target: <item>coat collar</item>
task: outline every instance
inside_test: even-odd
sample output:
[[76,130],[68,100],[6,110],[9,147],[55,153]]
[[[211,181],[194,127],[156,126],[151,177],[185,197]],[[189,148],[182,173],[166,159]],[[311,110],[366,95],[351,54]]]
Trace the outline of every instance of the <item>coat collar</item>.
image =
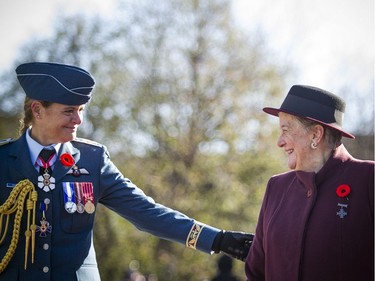
[[296,171],[296,175],[299,181],[301,181],[305,186],[309,186],[314,183],[318,186],[324,181],[332,176],[332,171],[343,164],[343,163],[353,159],[353,158],[346,149],[343,144],[342,144],[335,149],[330,157],[320,170],[316,173],[314,172]]
[[332,177],[333,173],[332,171],[343,164],[343,163],[353,159],[353,158],[346,149],[342,143],[341,145],[336,148],[333,152],[331,156],[317,174],[316,177],[316,184],[319,185],[325,180],[330,177]]

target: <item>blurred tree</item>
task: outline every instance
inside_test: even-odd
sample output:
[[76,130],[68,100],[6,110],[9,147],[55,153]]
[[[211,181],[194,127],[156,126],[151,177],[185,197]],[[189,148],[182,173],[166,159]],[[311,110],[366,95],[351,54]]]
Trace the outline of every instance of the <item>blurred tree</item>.
[[[126,71],[126,80],[117,82],[117,91],[113,92],[119,113],[126,116],[127,121],[119,125],[116,135],[121,137],[121,144],[127,148],[116,153],[117,163],[124,163],[124,173],[129,176],[149,194],[155,198],[204,222],[223,228],[253,230],[257,212],[250,212],[249,203],[258,203],[264,183],[242,182],[238,179],[241,167],[246,158],[244,153],[253,150],[257,140],[262,136],[260,130],[266,121],[259,109],[265,99],[275,97],[283,88],[283,70],[271,63],[261,38],[255,36],[248,39],[234,27],[230,19],[228,1],[172,1],[160,3],[156,6],[144,1],[134,6],[131,15],[120,15],[121,23],[118,38],[123,38],[127,56],[123,60],[120,53],[116,59]],[[207,273],[207,266],[199,266],[198,260],[207,259],[199,254],[183,253],[181,247],[158,240],[153,258],[160,262],[147,265],[147,271],[155,272],[165,280],[196,280]],[[265,165],[256,172],[265,173],[270,166]],[[138,157],[129,162],[129,153]],[[140,167],[147,173],[139,174]],[[125,103],[117,103],[122,98]],[[255,179],[259,174],[251,174]],[[129,8],[120,10],[129,12]]]
[[[120,170],[157,201],[219,228],[254,231],[257,217],[266,182],[272,174],[285,170],[281,162],[281,153],[275,145],[276,118],[270,118],[260,110],[269,100],[278,105],[285,93],[284,79],[289,72],[287,67],[276,65],[260,34],[244,34],[232,23],[229,0],[201,1],[161,1],[120,1],[117,15],[110,20],[98,18],[70,17],[63,16],[57,20],[54,34],[50,38],[36,39],[28,43],[14,65],[27,61],[47,61],[74,64],[88,69],[96,79],[95,93],[86,113],[86,119],[81,128],[80,135],[106,144]],[[177,280],[202,280],[212,275],[216,269],[215,259],[209,256],[140,232],[127,222],[105,208],[98,208],[95,230],[95,242],[102,280],[120,280],[133,260],[139,260],[141,273],[158,275],[158,281]],[[21,109],[24,95],[19,87],[13,71],[0,76],[2,86],[0,97],[0,134],[5,137],[16,136],[15,124]],[[243,263],[236,261],[234,265],[236,274],[243,277]]]

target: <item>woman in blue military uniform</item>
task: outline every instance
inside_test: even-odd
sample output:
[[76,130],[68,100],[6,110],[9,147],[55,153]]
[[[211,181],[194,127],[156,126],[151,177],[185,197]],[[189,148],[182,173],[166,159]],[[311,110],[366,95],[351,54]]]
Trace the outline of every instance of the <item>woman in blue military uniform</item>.
[[84,106],[90,99],[95,82],[92,76],[86,71],[78,67],[53,63],[32,62],[20,65],[16,70],[18,79],[26,94],[24,109],[24,132],[18,140],[5,140],[0,147],[0,219],[0,280],[54,280],[100,280],[92,239],[96,204],[101,203],[131,222],[139,229],[159,237],[184,244],[188,247],[210,253],[217,253],[221,252],[241,260],[245,259],[253,238],[252,234],[240,232],[224,231],[197,221],[177,211],[156,203],[122,174],[111,161],[107,149],[103,145],[76,137],[77,129],[82,124]]

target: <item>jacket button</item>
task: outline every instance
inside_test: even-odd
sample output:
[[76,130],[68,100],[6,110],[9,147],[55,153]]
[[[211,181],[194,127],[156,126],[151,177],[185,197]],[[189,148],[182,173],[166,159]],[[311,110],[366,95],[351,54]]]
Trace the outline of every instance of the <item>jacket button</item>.
[[49,271],[49,269],[46,265],[44,268],[43,266],[43,271],[44,273],[48,273]]
[[43,248],[44,250],[48,250],[49,248],[49,246],[46,242],[44,245],[43,243]]

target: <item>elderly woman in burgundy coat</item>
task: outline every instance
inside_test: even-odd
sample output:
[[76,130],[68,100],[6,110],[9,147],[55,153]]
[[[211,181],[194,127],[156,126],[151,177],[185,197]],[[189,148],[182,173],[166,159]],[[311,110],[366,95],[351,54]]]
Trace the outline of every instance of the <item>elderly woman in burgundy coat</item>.
[[248,281],[374,281],[374,162],[354,159],[340,142],[342,137],[354,138],[354,136],[344,131],[341,126],[346,103],[338,97],[324,90],[308,86],[296,85],[291,88],[280,108],[263,108],[265,112],[279,117],[281,134],[276,144],[286,152],[290,171],[273,177],[269,180],[260,213],[255,238],[246,261],[245,270]]

